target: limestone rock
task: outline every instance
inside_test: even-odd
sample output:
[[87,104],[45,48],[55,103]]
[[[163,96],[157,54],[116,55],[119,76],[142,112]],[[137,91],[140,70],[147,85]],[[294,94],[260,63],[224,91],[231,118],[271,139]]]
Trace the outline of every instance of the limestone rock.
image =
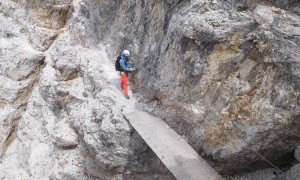
[[[277,180],[277,176],[274,174],[275,170],[270,168],[271,169],[265,169],[256,171],[256,172],[245,173],[238,175],[227,178],[230,180]],[[281,178],[280,180],[285,180]]]
[[22,0],[17,3],[20,3],[23,7],[27,7],[27,16],[31,23],[36,23],[40,26],[49,29],[59,29],[63,27],[68,19],[71,6],[71,0],[56,1],[54,0],[49,1],[45,2],[40,0],[36,1],[31,0],[29,1],[22,1]]
[[297,164],[293,166],[286,174],[286,180],[296,180],[300,178],[300,164]]
[[[45,57],[42,53],[37,51],[33,49],[27,44],[21,44],[20,41],[22,42],[20,39],[14,38],[6,41],[3,38],[0,43],[1,44],[5,44],[5,47],[0,47],[2,50],[0,55],[3,57],[1,60],[2,67],[7,67],[6,69],[2,69],[2,72],[5,72],[5,75],[10,78],[16,81],[20,81],[21,80],[29,78],[27,77],[38,72],[39,68],[43,63]],[[9,54],[9,56],[8,56],[4,54]],[[9,52],[14,52],[13,54]]]
[[[153,152],[149,150],[141,138],[136,133],[132,139],[133,130],[121,114],[124,103],[116,100],[124,98],[118,87],[119,75],[115,71],[113,66],[109,61],[103,45],[94,43],[97,35],[87,31],[90,27],[87,5],[83,0],[74,2],[68,1],[34,1],[0,1],[0,17],[1,23],[0,32],[0,86],[0,157],[1,161],[0,168],[1,179],[121,179],[123,173],[129,179],[145,174],[144,178],[159,177],[173,178],[155,156]],[[92,46],[92,48],[85,48],[85,46]]]
[[119,2],[76,0],[50,1],[34,0],[0,0],[0,147],[1,153],[0,178],[5,179],[150,179],[174,179],[167,170],[123,117],[122,112],[123,107],[134,102],[125,100],[119,88],[119,74],[115,72],[111,63],[123,49],[129,49],[132,53],[131,57],[139,71],[133,75],[132,87],[139,99],[138,108],[150,111],[166,120],[169,125],[180,134],[220,172],[231,174],[246,170],[253,170],[266,166],[255,151],[260,153],[273,162],[290,163],[279,160],[299,146],[299,86],[300,54],[299,5],[294,1],[272,1],[203,0],[181,1],[177,0],[159,1],[136,1],[132,0]]
[[68,124],[61,122],[60,122],[56,124],[56,127],[54,133],[54,143],[58,146],[62,148],[73,148],[77,146],[78,144],[78,139],[77,135],[74,131]]
[[[287,3],[276,1],[201,1],[194,0],[190,2],[182,1],[147,2],[142,4],[132,1],[120,5],[112,4],[91,2],[86,4],[90,9],[91,21],[96,22],[97,13],[111,14],[100,20],[99,26],[95,25],[104,35],[102,36],[110,47],[119,45],[117,50],[108,48],[109,53],[114,57],[124,48],[131,50],[136,64],[140,70],[135,76],[134,82],[135,90],[143,103],[138,105],[166,119],[171,127],[184,136],[197,151],[202,152],[215,161],[218,169],[225,173],[236,173],[249,168],[253,170],[265,162],[253,151],[258,151],[274,163],[299,146],[298,121],[300,111],[299,106],[299,36],[299,15],[293,11],[299,7],[291,2]],[[129,11],[122,10],[126,5],[133,10]],[[131,25],[123,27],[126,22]],[[281,163],[289,164],[288,160]],[[271,2],[274,6],[267,5]],[[99,4],[100,9],[96,8]]]

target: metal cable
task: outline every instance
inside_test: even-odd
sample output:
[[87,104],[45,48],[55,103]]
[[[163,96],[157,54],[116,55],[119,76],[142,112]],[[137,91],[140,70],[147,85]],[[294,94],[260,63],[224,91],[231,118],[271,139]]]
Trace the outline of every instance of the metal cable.
[[[282,173],[284,173],[284,172],[272,163],[268,160],[262,155],[257,151],[253,149],[250,147],[248,147],[250,150],[258,155],[265,161],[273,167],[278,171]],[[238,136],[234,130],[234,133],[233,133],[237,138]]]
[[251,148],[249,148],[249,149],[260,156],[261,158],[272,166],[278,171],[282,173],[284,173],[284,172],[272,163],[263,156],[258,152],[254,150]]

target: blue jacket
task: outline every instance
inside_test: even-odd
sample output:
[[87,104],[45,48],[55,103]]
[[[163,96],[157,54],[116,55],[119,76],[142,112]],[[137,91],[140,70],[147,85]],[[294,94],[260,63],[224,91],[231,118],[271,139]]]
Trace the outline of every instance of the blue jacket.
[[121,58],[119,62],[122,69],[122,71],[129,72],[133,71],[132,70],[129,63],[128,64],[128,60],[126,58],[126,56],[125,58],[122,54],[121,57]]

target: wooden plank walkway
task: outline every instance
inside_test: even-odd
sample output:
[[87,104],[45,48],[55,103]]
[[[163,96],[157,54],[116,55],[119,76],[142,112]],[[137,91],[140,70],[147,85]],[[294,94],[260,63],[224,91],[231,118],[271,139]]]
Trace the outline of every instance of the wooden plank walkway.
[[189,146],[187,142],[165,123],[162,119],[154,117],[149,114],[145,112],[139,111],[135,111],[135,112],[124,114],[125,117],[131,124],[135,129],[141,136],[149,146],[156,154],[165,165],[178,180],[219,180],[224,179],[202,158],[201,158],[195,150]]

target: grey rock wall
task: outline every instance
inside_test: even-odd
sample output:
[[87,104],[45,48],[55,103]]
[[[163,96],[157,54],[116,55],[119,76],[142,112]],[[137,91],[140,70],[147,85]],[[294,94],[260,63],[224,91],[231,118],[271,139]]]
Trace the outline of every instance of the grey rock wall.
[[268,166],[255,152],[259,152],[277,165],[289,163],[290,159],[282,160],[299,145],[299,67],[299,37],[300,33],[299,24],[299,4],[295,1],[202,1],[190,1],[114,1],[109,3],[102,1],[85,2],[89,9],[91,22],[94,26],[93,31],[99,32],[101,41],[106,42],[107,50],[112,60],[123,49],[129,49],[133,54],[132,58],[140,71],[133,80],[134,89],[142,102],[139,106],[162,117],[178,132],[185,137],[196,150],[208,159],[220,172],[231,173]]
[[[112,63],[120,52],[125,48],[131,51],[133,61],[139,70],[132,78],[131,86],[138,100],[137,107],[151,112],[165,119],[168,124],[188,141],[190,145],[221,173],[230,174],[257,169],[268,166],[257,153],[258,152],[278,166],[290,163],[289,157],[299,145],[299,87],[300,31],[299,4],[296,0],[286,1],[231,1],[215,0],[120,1],[84,0],[46,1],[18,0],[10,1],[0,0],[0,162],[0,179],[144,179],[174,179],[121,114],[124,104],[133,102],[125,100],[120,91],[118,74],[114,72]],[[298,166],[290,170],[289,176],[293,178]]]
[[17,179],[153,179],[173,179],[173,177],[149,148],[123,117],[122,110],[128,101],[123,97],[119,85],[119,75],[115,71],[113,65],[109,61],[104,48],[102,44],[98,42],[98,35],[88,30],[92,23],[88,14],[87,7],[83,1],[5,1],[0,0],[0,118],[0,179],[8,180]]

